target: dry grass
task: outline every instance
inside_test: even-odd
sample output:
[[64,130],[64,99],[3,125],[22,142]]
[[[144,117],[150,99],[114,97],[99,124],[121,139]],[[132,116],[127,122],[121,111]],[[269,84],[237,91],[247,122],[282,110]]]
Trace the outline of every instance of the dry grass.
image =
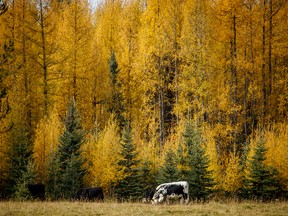
[[275,203],[265,203],[267,204],[259,203],[222,203],[212,202],[205,204],[174,205],[157,205],[134,203],[94,203],[72,202],[0,202],[0,216],[16,215],[27,216],[45,215],[52,216],[64,216],[91,215],[96,216],[105,215],[109,216],[118,215],[146,215],[150,216],[157,215],[180,215],[184,216],[189,215],[199,215],[203,216],[208,215],[218,216],[222,215],[245,216],[257,216],[261,215],[268,216],[288,216],[288,203],[283,202]]

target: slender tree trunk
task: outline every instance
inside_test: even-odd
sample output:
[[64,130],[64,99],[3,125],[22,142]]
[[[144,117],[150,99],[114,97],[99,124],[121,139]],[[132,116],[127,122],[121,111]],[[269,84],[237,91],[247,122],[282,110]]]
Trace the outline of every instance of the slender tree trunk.
[[[160,48],[161,39],[159,35],[158,35],[158,45],[157,61],[158,79],[158,87],[157,89],[158,93],[159,113],[159,150],[163,146],[165,137],[164,124],[164,101],[163,82],[162,72],[161,51],[161,46]],[[160,5],[159,1],[161,0],[158,0],[157,3],[158,4],[157,11],[157,15],[158,23],[157,28],[158,34],[159,34],[160,30]]]
[[[132,107],[131,90],[131,74],[132,62],[131,58],[132,52],[132,42],[133,34],[131,24],[129,27],[129,34],[128,51],[128,63],[127,80],[127,95],[126,93],[127,106],[128,110],[127,108],[128,116],[127,114],[129,128],[132,120]],[[129,8],[129,20],[132,24],[133,21],[131,17],[131,5]]]
[[44,15],[44,7],[43,2],[44,1],[40,0],[40,23],[41,31],[42,53],[43,57],[42,61],[43,65],[42,64],[43,72],[43,86],[44,104],[44,115],[47,115],[48,113],[48,80],[47,76],[48,76],[47,58],[46,53],[47,55],[46,44],[46,39]]
[[26,18],[26,1],[24,0],[22,2],[22,24],[23,22],[22,29],[22,36],[21,34],[22,40],[22,60],[24,75],[24,79],[25,97],[25,104],[27,112],[27,122],[30,129],[32,126],[32,114],[31,99],[30,84],[29,77],[27,69],[27,56],[26,35],[26,24],[25,26]]
[[[174,95],[175,99],[175,106],[177,106],[178,105],[179,97],[178,77],[178,57],[179,59],[178,52],[178,40],[177,35],[178,37],[178,31],[177,27],[178,21],[177,16],[179,16],[177,7],[179,7],[181,6],[176,4],[178,4],[178,2],[174,2],[173,5],[173,10],[174,8],[173,15],[174,21],[173,25],[174,37],[173,41],[174,49],[174,75],[175,91]],[[178,126],[179,122],[179,115],[180,114],[176,113],[176,123]],[[172,113],[172,110],[171,111]]]
[[[236,45],[237,40],[236,23],[236,15],[234,14],[232,18],[232,27],[233,37],[231,40],[231,63],[231,98],[233,110],[236,107],[237,103],[237,88],[238,84],[237,75],[237,68],[236,64],[237,58],[237,50]],[[233,112],[231,121],[233,125],[236,125],[237,121],[237,114],[235,110]]]
[[262,124],[264,124],[266,115],[267,104],[266,85],[266,60],[265,56],[266,52],[266,34],[265,36],[266,30],[266,16],[265,18],[266,12],[266,0],[263,0],[263,8],[262,33],[262,68],[261,66],[262,74]]
[[76,103],[77,101],[77,60],[78,62],[77,50],[78,30],[77,13],[78,8],[77,5],[77,1],[75,2],[74,17],[74,36],[73,59],[73,84],[72,82],[73,90],[73,97],[75,101]]
[[269,113],[269,118],[271,118],[271,111],[273,110],[272,103],[272,87],[273,83],[272,64],[272,43],[273,25],[272,18],[273,20],[272,0],[269,0],[269,33],[268,50],[268,87],[268,98],[269,105],[268,103]]
[[97,123],[97,99],[96,94],[97,84],[97,80],[95,76],[94,79],[92,90],[92,95],[93,93],[92,100],[92,120],[94,124]]

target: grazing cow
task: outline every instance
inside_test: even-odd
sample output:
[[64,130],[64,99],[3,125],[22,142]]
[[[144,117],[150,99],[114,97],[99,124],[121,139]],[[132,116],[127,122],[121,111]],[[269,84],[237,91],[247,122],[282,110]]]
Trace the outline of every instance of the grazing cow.
[[82,188],[78,191],[76,195],[76,199],[87,201],[92,201],[97,200],[102,201],[104,200],[104,196],[103,189],[100,187],[91,187],[89,188]]
[[34,199],[38,199],[38,198],[43,201],[45,200],[45,185],[41,184],[28,184],[27,186],[29,191]]
[[143,194],[143,197],[142,202],[146,203],[147,201],[147,203],[151,201],[154,195],[155,191],[154,189],[150,188],[149,188],[145,190]]
[[178,181],[180,182],[176,182],[166,183],[162,184],[157,187],[154,195],[152,199],[152,204],[162,203],[162,202],[170,199],[174,199],[178,198],[184,201],[185,201],[186,205],[189,201],[189,186],[188,182],[184,181]]

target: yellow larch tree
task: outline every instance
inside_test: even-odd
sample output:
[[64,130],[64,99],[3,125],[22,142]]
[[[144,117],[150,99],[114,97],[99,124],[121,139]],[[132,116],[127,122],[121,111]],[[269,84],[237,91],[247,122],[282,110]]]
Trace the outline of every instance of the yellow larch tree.
[[92,60],[92,33],[93,31],[91,11],[89,7],[88,1],[73,1],[62,3],[62,16],[59,17],[61,24],[59,27],[59,48],[64,59],[58,67],[59,72],[61,75],[62,82],[59,82],[60,85],[58,94],[61,96],[61,102],[63,106],[73,97],[77,103],[78,108],[83,117],[84,128],[91,128],[95,123],[91,121],[91,117],[90,113],[92,113],[91,106],[93,102],[92,92],[89,87],[92,86],[92,68],[91,64]]
[[125,108],[124,113],[125,120],[131,123],[134,121],[139,121],[139,112],[140,110],[141,98],[139,97],[138,86],[140,82],[137,77],[135,71],[137,62],[136,61],[137,56],[139,49],[138,34],[140,27],[140,20],[142,12],[142,5],[140,0],[132,0],[124,3],[121,18],[122,27],[119,33],[119,41],[117,55],[119,70],[118,79],[121,83],[120,91],[123,97],[123,104]]
[[181,34],[180,47],[181,45],[181,54],[180,52],[182,63],[179,75],[179,102],[177,107],[177,111],[182,118],[189,118],[201,123],[206,119],[205,112],[207,115],[208,102],[209,101],[208,94],[209,87],[213,73],[211,70],[211,62],[208,60],[212,59],[212,55],[207,48],[211,47],[209,36],[210,36],[209,30],[210,32],[209,13],[208,9],[210,6],[209,1],[184,1],[183,10],[183,28]]
[[219,153],[219,145],[215,140],[214,135],[215,137],[213,130],[206,126],[203,131],[204,143],[203,143],[205,151],[205,155],[207,155],[209,161],[209,165],[208,170],[212,172],[212,177],[214,182],[213,189],[217,191],[218,190],[222,190],[223,188],[223,178],[224,170],[223,165],[220,154]]
[[33,21],[32,11],[35,9],[33,3],[23,0],[16,0],[9,3],[9,9],[5,13],[1,15],[0,46],[1,53],[0,64],[0,111],[1,149],[5,156],[1,154],[1,166],[3,163],[3,177],[6,177],[8,165],[6,161],[10,160],[11,164],[13,163],[14,158],[11,158],[11,152],[18,142],[17,137],[21,140],[27,140],[25,144],[28,150],[31,150],[31,143],[36,123],[38,119],[37,92],[33,87],[37,84],[37,77],[35,69],[35,64],[32,60],[31,55],[33,52],[33,43],[31,43],[32,28],[36,25]]
[[55,93],[55,84],[51,81],[54,81],[57,77],[53,67],[58,64],[58,60],[56,54],[58,49],[58,44],[56,28],[56,24],[58,23],[57,16],[50,4],[51,2],[48,0],[41,0],[33,2],[33,7],[30,12],[33,19],[27,23],[31,32],[29,36],[29,41],[31,41],[31,47],[33,51],[31,52],[29,57],[33,60],[33,70],[37,76],[37,82],[33,83],[33,88],[37,95],[37,104],[39,107],[39,118],[41,118],[49,113],[53,108],[54,101],[53,96]]
[[109,110],[113,104],[112,97],[112,83],[111,78],[109,72],[109,60],[111,56],[112,52],[114,52],[117,60],[122,48],[119,45],[120,41],[119,35],[121,31],[121,24],[120,24],[122,12],[122,5],[121,1],[117,0],[108,0],[103,2],[96,10],[94,16],[93,24],[94,29],[92,38],[92,63],[91,61],[92,71],[91,84],[90,89],[92,97],[92,114],[91,119],[98,124],[101,129],[105,128],[106,123],[110,117],[111,113]]
[[[153,0],[147,1],[147,5],[141,18],[141,28],[139,32],[139,55],[137,59],[138,66],[137,69],[137,75],[141,81],[138,92],[142,92],[143,98],[142,97],[141,118],[144,125],[153,124],[158,132],[158,140],[160,146],[164,145],[165,141],[169,136],[170,131],[177,121],[177,117],[174,112],[174,108],[177,100],[177,87],[176,74],[178,73],[180,61],[179,60],[179,38],[181,34],[181,1],[166,1]],[[147,130],[149,126],[144,129]]]
[[243,176],[242,169],[240,163],[240,158],[238,154],[236,152],[236,148],[235,146],[233,152],[230,152],[229,156],[225,165],[226,167],[225,173],[223,177],[223,189],[227,192],[231,194],[232,196],[236,197],[239,190],[243,185],[242,186],[243,180]]
[[267,147],[266,160],[266,164],[273,167],[277,169],[278,173],[278,179],[280,183],[286,191],[288,188],[288,166],[287,162],[288,156],[288,145],[287,141],[288,133],[288,126],[285,124],[280,123],[278,124],[274,124],[271,128],[270,130],[265,131],[265,135],[264,136],[266,141],[265,144],[266,149]]
[[[104,129],[99,135],[92,135],[88,141],[86,145],[85,149],[89,149],[91,152],[88,159],[92,165],[88,167],[88,175],[86,184],[96,186],[102,186],[105,192],[110,195],[113,194],[111,190],[115,182],[123,177],[121,170],[119,170],[117,163],[119,160],[119,153],[121,148],[117,122],[113,118],[113,116],[111,116]],[[94,136],[100,136],[98,138]]]
[[48,175],[48,170],[51,160],[57,151],[59,142],[59,138],[63,131],[64,127],[59,117],[58,112],[55,106],[53,110],[49,116],[44,116],[39,122],[36,129],[35,134],[35,139],[33,147],[33,156],[35,164],[35,170],[37,174],[36,178],[37,182],[46,183]]

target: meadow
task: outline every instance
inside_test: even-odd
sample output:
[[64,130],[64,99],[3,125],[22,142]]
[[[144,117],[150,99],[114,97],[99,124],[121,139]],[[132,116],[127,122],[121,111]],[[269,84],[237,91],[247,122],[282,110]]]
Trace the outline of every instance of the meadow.
[[146,215],[150,216],[157,215],[171,215],[175,216],[180,215],[185,216],[189,215],[206,216],[230,215],[245,216],[288,216],[288,202],[264,203],[247,202],[239,203],[231,202],[227,203],[211,202],[204,204],[197,204],[191,203],[187,205],[156,205],[137,203],[119,203],[111,202],[99,203],[87,202],[89,203],[81,202],[18,202],[6,201],[4,202],[0,202],[0,216],[34,216],[38,215],[59,216],[64,216],[91,215],[95,216],[106,215],[110,216],[117,215]]

